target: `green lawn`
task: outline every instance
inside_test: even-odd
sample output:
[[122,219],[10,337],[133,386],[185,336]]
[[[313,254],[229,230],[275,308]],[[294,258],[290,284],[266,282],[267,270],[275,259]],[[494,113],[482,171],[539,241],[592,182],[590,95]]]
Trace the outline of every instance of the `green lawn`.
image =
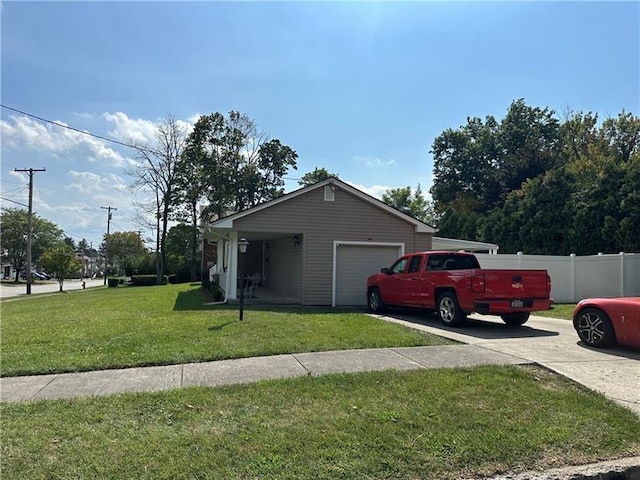
[[571,304],[554,304],[552,310],[534,312],[533,315],[554,318],[570,320],[572,319],[572,313],[576,305],[575,302]]
[[292,479],[366,479],[397,478],[454,479],[611,459],[640,453],[640,419],[625,409],[542,368],[509,366],[335,375],[281,380],[218,388],[191,388],[162,393],[132,394],[93,399],[2,405],[2,478],[36,479],[43,478],[217,479],[257,478]]
[[356,311],[297,307],[285,308],[245,308],[244,321],[238,322],[238,306],[205,306],[210,299],[199,286],[183,284],[151,287],[102,288],[1,301],[1,335],[0,343],[2,353],[1,376],[7,376],[102,369],[134,366],[172,364],[287,353],[362,348],[448,344],[452,341],[379,320]]
[[[640,419],[628,410],[549,371],[533,366],[491,366],[474,368],[376,372],[287,379],[218,388],[187,388],[165,392],[117,395],[99,398],[2,404],[0,456],[3,478],[38,479],[42,478],[221,479],[252,478],[304,479],[397,478],[454,479],[590,462],[640,454]],[[171,285],[159,287],[105,288],[1,301],[2,375],[11,375],[199,361],[281,353],[353,348],[442,344],[450,342],[349,310],[302,308],[247,308],[244,322],[238,322],[237,306],[206,306],[208,299],[197,285]]]

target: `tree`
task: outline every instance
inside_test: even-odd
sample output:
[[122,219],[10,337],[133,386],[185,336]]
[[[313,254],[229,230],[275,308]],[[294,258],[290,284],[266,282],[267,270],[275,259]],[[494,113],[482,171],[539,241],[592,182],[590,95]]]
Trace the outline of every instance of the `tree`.
[[91,249],[89,242],[87,242],[87,240],[83,238],[82,240],[78,242],[77,247],[77,249],[83,251],[81,252],[85,253]]
[[[188,160],[185,165],[198,164],[197,171],[202,172],[202,182],[203,200],[207,201],[208,205],[204,213],[213,218],[220,218],[231,212],[239,211],[278,197],[284,193],[284,176],[289,168],[297,168],[297,153],[276,139],[269,140],[266,134],[259,130],[254,120],[236,111],[231,111],[227,116],[217,113],[200,117],[188,139],[186,149]],[[188,175],[189,169],[182,170]]]
[[324,168],[320,168],[316,167],[313,171],[308,173],[304,174],[298,182],[299,185],[305,187],[319,182],[327,179],[331,177],[339,178],[338,174],[334,174],[329,172]]
[[[1,255],[2,261],[10,264],[16,272],[15,282],[18,282],[20,272],[26,268],[27,256],[27,242],[28,212],[22,209],[10,208],[2,211],[0,215],[0,238],[2,242]],[[63,231],[53,223],[39,217],[34,213],[32,217],[32,260],[35,264],[44,250],[49,247],[63,240]]]
[[108,235],[105,234],[102,247],[104,251],[109,252],[109,258],[111,265],[117,265],[119,269],[123,267],[130,257],[137,257],[146,254],[147,252],[144,242],[140,237],[137,232],[115,232]]
[[434,225],[436,221],[437,217],[431,202],[424,198],[420,184],[419,183],[413,193],[410,186],[390,189],[383,193],[382,197],[382,201],[402,212],[428,224]]
[[76,272],[82,268],[82,262],[76,259],[74,249],[65,243],[51,247],[44,251],[41,257],[40,262],[49,274],[59,282],[59,291],[63,292],[63,283],[65,278],[69,278],[71,274]]
[[184,149],[187,135],[185,127],[170,114],[157,128],[155,146],[138,146],[138,156],[140,161],[131,173],[135,180],[132,185],[134,189],[139,189],[151,194],[153,198],[151,211],[155,217],[156,225],[156,271],[158,284],[163,283],[164,269],[166,262],[166,237],[171,216],[175,209],[176,196],[174,191],[177,175],[177,167]]
[[167,267],[170,272],[176,274],[178,281],[194,280],[199,272],[199,263],[194,267],[192,256],[190,254],[193,245],[194,231],[193,227],[187,224],[182,223],[174,226],[169,231],[167,237]]
[[199,205],[204,196],[205,189],[204,180],[204,169],[207,162],[207,154],[206,145],[208,132],[211,127],[211,120],[209,116],[201,116],[197,121],[187,139],[184,150],[178,163],[174,189],[177,210],[174,216],[175,220],[190,224],[190,242],[187,247],[190,254],[190,281],[196,281],[197,267],[199,263],[197,254],[199,229]]

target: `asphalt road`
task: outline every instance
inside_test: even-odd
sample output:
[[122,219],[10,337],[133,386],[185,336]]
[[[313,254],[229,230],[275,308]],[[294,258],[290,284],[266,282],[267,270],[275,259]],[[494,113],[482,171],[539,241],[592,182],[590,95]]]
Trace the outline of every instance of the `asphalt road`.
[[[18,284],[8,283],[2,283],[0,286],[0,298],[4,298],[26,296],[26,283],[23,282]],[[31,295],[36,295],[48,293],[54,293],[59,292],[59,285],[57,281],[54,280],[50,281],[39,281],[31,285]],[[63,291],[78,290],[82,289],[82,280],[76,279],[63,281]],[[86,288],[103,287],[104,280],[101,278],[99,279],[84,279]]]

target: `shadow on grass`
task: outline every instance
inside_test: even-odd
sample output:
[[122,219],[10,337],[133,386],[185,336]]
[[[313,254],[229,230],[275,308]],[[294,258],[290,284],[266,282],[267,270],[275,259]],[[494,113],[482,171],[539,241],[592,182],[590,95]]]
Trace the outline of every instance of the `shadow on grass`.
[[210,294],[205,288],[196,288],[183,292],[179,292],[176,298],[173,310],[178,311],[211,310],[211,305],[205,305],[205,303],[213,301]]
[[[173,310],[176,311],[196,311],[209,310],[213,312],[239,311],[239,303],[224,303],[212,305],[213,299],[209,292],[198,283],[193,283],[189,286],[198,287],[187,291],[178,293]],[[245,304],[244,311],[266,312],[296,314],[335,314],[362,313],[366,311],[364,307],[342,307],[287,305],[275,305]]]
[[237,323],[239,321],[237,320],[233,320],[219,325],[214,325],[208,328],[209,331],[219,331],[223,329],[226,326]]

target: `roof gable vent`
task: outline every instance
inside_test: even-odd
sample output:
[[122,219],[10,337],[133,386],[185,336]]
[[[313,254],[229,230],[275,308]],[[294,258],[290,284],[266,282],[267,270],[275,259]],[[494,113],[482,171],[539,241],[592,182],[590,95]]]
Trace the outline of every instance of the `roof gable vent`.
[[332,185],[326,185],[324,188],[324,200],[333,202],[335,199],[335,185],[331,184]]

